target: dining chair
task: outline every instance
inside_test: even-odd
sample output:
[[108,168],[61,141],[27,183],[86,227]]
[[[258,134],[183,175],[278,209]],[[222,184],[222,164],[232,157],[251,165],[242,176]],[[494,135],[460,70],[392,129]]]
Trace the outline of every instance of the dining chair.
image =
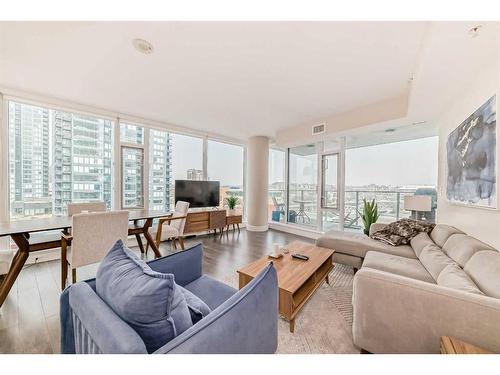
[[67,212],[68,216],[72,216],[76,214],[82,213],[83,211],[92,212],[99,212],[106,211],[106,203],[102,201],[96,201],[92,202],[84,202],[72,203],[68,203],[67,208]]
[[72,282],[76,283],[76,268],[100,262],[117,240],[121,240],[126,243],[128,235],[128,223],[129,215],[128,211],[111,211],[109,212],[99,212],[74,214],[72,217],[72,230],[71,234],[64,232],[61,235],[61,287],[63,291],[65,289],[68,273],[68,268],[71,268],[72,274]]
[[[161,242],[170,239],[172,242],[173,249],[177,249],[176,242],[177,240],[184,251],[184,238],[183,234],[189,207],[189,202],[179,201],[176,204],[174,213],[168,217],[160,218],[158,223],[156,235],[156,244],[159,248]],[[149,246],[146,246],[146,254],[147,252]]]

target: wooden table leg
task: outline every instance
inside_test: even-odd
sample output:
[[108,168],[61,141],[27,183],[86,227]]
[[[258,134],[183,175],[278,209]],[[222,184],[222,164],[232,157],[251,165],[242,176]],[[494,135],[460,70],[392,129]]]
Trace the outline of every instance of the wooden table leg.
[[295,318],[294,318],[289,321],[289,325],[290,333],[294,333],[295,323]]
[[152,225],[153,220],[151,219],[146,219],[143,228],[143,233],[149,245],[153,250],[155,254],[156,259],[157,258],[161,257],[161,254],[158,247],[156,243],[149,232],[149,229]]
[[325,280],[328,285],[330,285],[329,276],[330,275],[326,275],[326,276]]
[[[136,239],[141,252],[143,254],[145,253],[144,248],[142,241],[142,240],[139,234],[135,234]],[[137,226],[138,226],[138,220],[134,220],[134,225]]]
[[2,306],[6,298],[28,258],[29,254],[29,243],[25,235],[19,234],[10,235],[14,241],[17,245],[19,249],[14,257],[11,265],[8,272],[0,286],[0,306]]
[[143,244],[142,240],[140,236],[140,234],[136,234],[135,236],[141,252],[143,254],[145,253]]

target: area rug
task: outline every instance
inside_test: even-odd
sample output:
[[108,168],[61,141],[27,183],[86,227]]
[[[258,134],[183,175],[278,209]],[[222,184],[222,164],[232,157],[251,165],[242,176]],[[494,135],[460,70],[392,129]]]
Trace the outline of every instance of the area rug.
[[[278,348],[277,353],[286,354],[321,354],[326,353],[337,354],[360,353],[359,349],[352,344],[352,293],[353,269],[348,266],[336,264],[329,276],[330,285],[323,283],[309,300],[296,317],[295,332],[290,334],[288,322],[280,318],[278,326]],[[227,277],[222,281],[236,288],[238,287],[238,278],[236,273]]]

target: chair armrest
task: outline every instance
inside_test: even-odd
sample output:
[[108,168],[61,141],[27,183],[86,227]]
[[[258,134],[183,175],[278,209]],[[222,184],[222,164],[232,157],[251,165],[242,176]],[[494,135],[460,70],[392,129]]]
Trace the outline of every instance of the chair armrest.
[[176,283],[182,286],[184,286],[202,276],[202,271],[203,251],[202,244],[200,243],[186,250],[175,253],[171,255],[159,258],[148,262],[148,265],[154,270],[158,272],[174,274]]
[[353,300],[354,310],[353,319],[353,340],[358,347],[374,353],[440,353],[440,336],[451,336],[495,352],[500,352],[500,300],[498,299],[457,290],[372,269],[362,268],[354,278]]
[[[83,281],[72,286],[69,291],[69,303],[71,308],[74,330],[75,352],[78,354],[97,354],[101,353],[112,354],[147,354],[147,350],[143,341],[137,333],[130,326],[114,313],[105,302],[101,300],[88,284]],[[95,319],[96,313],[100,319]]]
[[278,327],[278,292],[276,271],[271,263],[252,281],[214,310],[210,314],[155,352],[157,354],[185,353],[226,354],[232,353],[243,354],[261,354],[274,353],[277,347]]
[[388,224],[380,223],[372,223],[370,226],[369,232],[369,236],[370,236],[376,232],[384,229],[387,225]]

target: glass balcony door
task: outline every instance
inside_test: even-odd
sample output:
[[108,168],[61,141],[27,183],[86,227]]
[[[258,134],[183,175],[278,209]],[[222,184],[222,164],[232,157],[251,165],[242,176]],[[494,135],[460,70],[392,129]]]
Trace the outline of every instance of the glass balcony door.
[[318,224],[317,215],[318,217],[318,153],[316,143],[307,145],[289,148],[288,153],[288,207],[287,205],[288,219],[286,222],[316,228]]

